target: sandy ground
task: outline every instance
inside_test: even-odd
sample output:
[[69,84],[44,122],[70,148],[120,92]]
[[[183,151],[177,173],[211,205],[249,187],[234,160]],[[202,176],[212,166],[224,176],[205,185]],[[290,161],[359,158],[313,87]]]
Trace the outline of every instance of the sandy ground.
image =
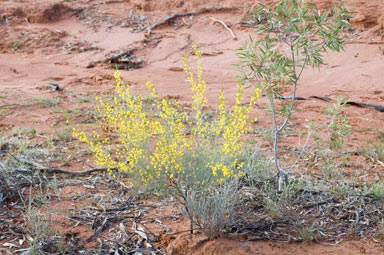
[[[40,133],[53,134],[56,124],[66,120],[46,108],[37,108],[32,111],[22,107],[42,99],[55,100],[59,98],[58,107],[64,110],[76,106],[81,98],[110,93],[113,88],[113,67],[105,61],[112,52],[124,51],[136,47],[135,53],[137,63],[142,61],[141,68],[122,71],[122,77],[138,91],[145,91],[145,82],[149,80],[156,85],[161,95],[177,96],[184,103],[190,102],[190,93],[182,68],[181,56],[190,52],[192,44],[197,44],[203,52],[202,60],[210,105],[216,105],[220,88],[224,88],[229,99],[236,91],[236,72],[233,65],[239,63],[236,52],[253,33],[252,29],[241,26],[245,12],[243,7],[255,5],[258,1],[228,0],[191,1],[169,0],[134,0],[118,1],[96,0],[60,1],[54,0],[0,0],[0,108],[0,129],[5,132],[14,132],[19,129],[33,128]],[[303,97],[315,95],[334,98],[338,95],[348,96],[350,100],[384,106],[384,0],[345,0],[355,12],[351,22],[357,29],[344,34],[347,42],[344,52],[326,55],[327,64],[319,70],[305,70],[297,94]],[[234,239],[221,239],[196,245],[185,245],[193,250],[179,252],[189,254],[309,254],[384,254],[383,249],[375,244],[355,241],[344,242],[336,246],[241,241]],[[373,109],[348,106],[345,111],[351,120],[354,136],[348,143],[347,147],[354,148],[383,133],[384,114]],[[299,110],[292,121],[304,125],[314,119],[321,121],[325,117],[321,113],[330,104],[314,99],[297,103]],[[214,7],[219,10],[180,18],[154,29],[149,36],[143,27],[157,22],[171,14],[199,10]],[[266,105],[262,98],[258,103],[259,125],[265,128],[270,122],[268,116],[263,110]],[[233,39],[228,31],[220,24],[214,22],[211,17],[222,20],[230,26],[238,39]],[[333,0],[315,0],[322,10],[329,8]],[[178,240],[182,246],[197,239],[185,237]],[[49,83],[58,83],[61,91],[54,91]],[[277,2],[264,0],[263,3]]]

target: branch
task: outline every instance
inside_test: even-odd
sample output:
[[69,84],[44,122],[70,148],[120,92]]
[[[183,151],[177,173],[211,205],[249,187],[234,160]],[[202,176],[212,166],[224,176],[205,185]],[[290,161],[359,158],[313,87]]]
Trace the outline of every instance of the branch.
[[281,169],[281,168],[279,164],[278,153],[278,144],[279,134],[281,130],[278,126],[276,115],[275,104],[273,95],[269,95],[269,102],[270,104],[273,117],[274,133],[274,146],[273,144],[274,152],[274,157],[275,165],[279,174],[279,178],[278,189],[279,192],[282,192],[282,186],[284,182],[286,186],[287,184],[288,186],[288,177],[287,172]]
[[225,7],[214,7],[212,8],[205,8],[201,10],[196,11],[192,11],[183,13],[178,13],[172,14],[160,21],[154,24],[150,27],[146,30],[148,30],[148,34],[151,34],[153,29],[154,29],[166,23],[179,17],[189,16],[192,15],[196,15],[208,12],[224,11],[237,9],[239,8]]
[[223,25],[225,29],[226,29],[230,32],[232,37],[233,37],[234,40],[237,40],[237,38],[233,31],[221,20],[216,19],[212,17],[210,19],[214,21],[215,22],[217,22]]
[[312,146],[313,142],[310,146],[307,147],[308,141],[309,143],[309,138],[316,132],[320,129],[324,127],[326,125],[332,122],[333,120],[334,119],[327,121],[322,124],[318,127],[313,130],[307,134],[306,140],[303,146],[301,151],[298,156],[298,157],[295,161],[288,169],[289,172],[297,163],[300,159],[302,155],[305,151],[308,148]]
[[308,55],[306,55],[306,57],[300,71],[298,77],[297,75],[297,80],[299,80],[302,74],[306,64],[307,64],[308,59]]
[[294,85],[294,90],[292,100],[289,107],[288,114],[285,120],[281,126],[278,129],[279,133],[282,129],[284,129],[288,122],[292,113],[293,108],[295,100],[296,100],[296,95],[298,78],[296,74],[296,63],[294,50],[293,46],[290,46],[292,58],[292,62],[294,75],[295,80]]
[[16,156],[15,159],[22,163],[27,164],[36,168],[39,170],[51,173],[58,173],[76,175],[86,175],[94,172],[101,171],[105,171],[109,168],[104,167],[88,169],[89,170],[78,171],[74,171],[63,169],[56,168],[52,167],[47,167],[39,164],[35,162],[26,160]]
[[[2,167],[3,171],[0,171],[0,176],[1,182],[5,188],[8,194],[9,192],[10,194],[11,188],[9,186],[7,181],[4,175],[2,174],[5,173],[6,169],[6,168],[0,160],[0,167]],[[1,203],[1,198],[0,201]]]

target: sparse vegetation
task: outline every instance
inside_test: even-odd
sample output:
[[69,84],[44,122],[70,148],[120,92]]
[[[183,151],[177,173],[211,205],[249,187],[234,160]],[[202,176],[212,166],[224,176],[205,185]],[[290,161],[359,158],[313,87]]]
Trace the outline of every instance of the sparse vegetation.
[[304,227],[299,231],[300,235],[304,242],[311,243],[316,240],[317,236],[317,229],[312,227]]
[[[17,254],[179,254],[210,246],[212,239],[230,236],[232,244],[238,238],[246,241],[241,248],[250,249],[252,240],[317,243],[337,244],[351,237],[384,243],[384,186],[381,172],[384,165],[384,134],[379,127],[366,127],[358,130],[356,116],[345,113],[347,98],[337,97],[326,111],[316,103],[313,117],[294,107],[308,108],[308,98],[296,104],[296,90],[306,66],[319,67],[324,64],[323,57],[327,50],[341,50],[343,46],[341,32],[348,27],[349,12],[338,6],[328,11],[316,11],[316,6],[300,0],[282,0],[276,5],[260,6],[248,14],[249,20],[232,26],[223,20],[217,28],[237,31],[242,39],[238,26],[257,27],[264,38],[247,44],[242,48],[242,79],[239,85],[228,90],[234,97],[228,97],[227,89],[210,88],[203,77],[202,61],[222,53],[206,52],[208,44],[201,44],[202,52],[195,47],[191,54],[183,57],[186,80],[193,93],[162,95],[168,84],[159,84],[159,93],[151,83],[138,85],[135,73],[132,86],[121,79],[129,75],[128,71],[115,72],[115,87],[107,87],[105,82],[111,78],[97,67],[90,64],[80,78],[54,75],[34,83],[40,95],[24,93],[24,86],[16,95],[7,90],[0,98],[0,253]],[[132,26],[136,32],[148,28],[147,37],[142,41],[146,54],[161,42],[173,40],[161,34],[169,24],[173,30],[191,28],[200,20],[194,18],[205,12],[215,15],[218,10],[223,18],[228,10],[235,15],[237,8],[208,8],[195,12],[169,16],[150,26],[151,18],[133,10],[128,18],[115,19],[112,14],[98,13],[100,6],[111,9],[130,3],[112,1],[93,5],[89,8],[73,8],[73,17],[81,19],[83,23],[97,30],[102,22],[111,30]],[[22,49],[24,41],[7,42],[4,46],[7,52]],[[16,82],[28,72],[16,66],[10,69]],[[20,16],[9,17],[4,14],[4,28],[12,27]],[[66,67],[71,56],[64,56],[52,63]],[[40,126],[27,117],[46,113]],[[51,49],[45,40],[39,40],[48,47],[40,52],[51,60]],[[33,49],[33,41],[14,55],[24,56],[25,52]],[[356,138],[366,133],[370,139],[364,147]],[[44,85],[50,80],[60,83],[60,90]],[[218,105],[213,105],[208,99],[216,89]],[[188,247],[176,247],[180,238],[186,238]],[[68,42],[73,36],[61,30],[60,34]],[[191,37],[186,36],[184,49],[193,44]],[[76,85],[81,82],[87,83],[86,92]],[[272,115],[272,121],[262,118],[264,112]],[[180,67],[170,67],[169,72],[182,71]],[[103,15],[103,20],[91,19],[97,15]],[[138,6],[144,11],[153,5]],[[158,34],[151,30],[164,26]],[[181,0],[179,10],[187,8]],[[41,22],[34,30],[46,26]],[[61,38],[53,42],[62,45]],[[378,96],[382,91],[373,91]]]
[[44,108],[48,108],[56,106],[62,101],[62,98],[58,97],[51,99],[44,98],[40,99],[35,99],[31,101],[32,105],[38,105],[40,107]]
[[381,200],[383,200],[384,198],[384,183],[378,183],[373,185],[373,195],[374,199]]
[[194,223],[207,237],[211,239],[223,236],[225,235],[225,229],[233,223],[235,215],[235,209],[239,199],[239,193],[235,185],[225,185],[221,187],[213,187],[209,190],[197,191],[191,191],[187,198],[185,209],[189,211],[186,212]]
[[[24,206],[26,210],[23,216],[27,228],[29,232],[30,246],[28,249],[29,254],[43,254],[44,251],[48,251],[54,239],[53,223],[51,219],[51,212],[42,212],[42,210],[36,209],[33,204],[35,199],[32,196],[32,189],[30,189],[30,195],[28,201],[24,201]],[[38,199],[37,197],[38,203],[43,203],[45,202]],[[46,194],[43,195],[46,196]]]
[[[216,186],[226,185],[228,181],[244,176],[242,169],[246,161],[241,159],[245,150],[241,137],[249,130],[250,112],[254,104],[260,95],[260,89],[255,89],[250,103],[242,106],[243,86],[239,84],[235,104],[231,112],[227,110],[223,91],[221,92],[219,110],[215,118],[207,118],[204,108],[207,103],[207,99],[205,94],[206,84],[202,76],[202,69],[200,61],[202,51],[196,51],[197,69],[197,76],[196,81],[188,61],[188,57],[184,57],[185,70],[193,93],[192,115],[189,115],[175,99],[160,98],[152,84],[147,81],[147,85],[151,92],[151,98],[144,101],[142,96],[133,95],[129,88],[120,78],[119,72],[115,73],[116,82],[115,95],[111,102],[100,100],[101,106],[97,109],[103,122],[100,126],[100,130],[112,132],[103,139],[103,134],[93,133],[93,141],[83,132],[74,130],[74,135],[89,145],[97,164],[108,167],[110,172],[115,169],[129,174],[134,185],[138,187],[147,187],[154,192],[160,191],[171,195],[184,206],[191,222],[206,227],[208,215],[204,215],[206,223],[202,223],[199,213],[191,210],[197,208],[191,201],[191,194],[202,202],[208,199],[214,199],[218,194],[211,198],[208,191]],[[150,102],[153,107],[152,111],[145,111],[144,104]],[[210,235],[214,233],[220,234],[216,231],[203,230]],[[118,143],[109,137],[116,134]],[[205,213],[218,213],[209,210]]]
[[346,104],[347,100],[344,98],[338,97],[335,104],[329,109],[324,111],[325,114],[331,116],[331,120],[327,128],[330,147],[332,149],[340,149],[343,147],[345,139],[348,137],[351,131],[350,129],[348,117],[342,112],[342,107]]
[[[262,38],[256,41],[252,40],[241,49],[239,55],[242,61],[240,68],[242,75],[241,79],[246,82],[250,82],[262,90],[267,97],[273,121],[273,147],[276,171],[280,174],[278,191],[282,191],[283,184],[288,185],[288,174],[287,169],[292,167],[282,167],[279,158],[279,140],[281,133],[286,127],[294,111],[294,105],[297,99],[297,90],[302,73],[307,65],[319,68],[324,64],[323,56],[328,50],[339,51],[343,49],[343,39],[341,35],[344,28],[350,27],[348,22],[349,14],[342,5],[335,6],[333,13],[327,11],[323,13],[317,11],[315,5],[301,0],[282,0],[271,8],[261,4],[249,14],[253,23],[257,24],[257,31],[262,34]],[[289,97],[285,96],[288,87],[291,87]],[[290,103],[285,103],[288,98]]]
[[56,134],[57,138],[64,142],[68,142],[72,139],[71,130],[68,128],[66,128],[59,131],[56,131]]
[[24,37],[20,36],[19,37],[10,43],[9,48],[10,48],[14,51],[16,51],[22,47],[26,40]]

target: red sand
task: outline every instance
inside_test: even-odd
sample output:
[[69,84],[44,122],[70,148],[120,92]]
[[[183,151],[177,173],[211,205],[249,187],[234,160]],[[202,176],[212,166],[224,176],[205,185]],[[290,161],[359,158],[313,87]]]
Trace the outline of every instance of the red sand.
[[[181,56],[190,51],[191,45],[195,42],[204,53],[202,60],[210,105],[217,102],[220,88],[224,87],[229,99],[236,93],[235,80],[236,72],[233,65],[239,62],[235,51],[247,40],[253,30],[240,26],[245,10],[239,9],[206,13],[182,19],[155,29],[151,38],[162,37],[156,47],[146,40],[146,31],[132,32],[133,28],[120,25],[129,23],[128,19],[134,10],[138,16],[146,14],[149,22],[154,23],[173,13],[179,13],[213,7],[240,7],[255,5],[258,1],[242,0],[208,0],[203,2],[196,0],[185,1],[175,0],[132,0],[118,1],[96,0],[63,1],[55,0],[12,1],[0,0],[0,95],[0,105],[17,104],[35,98],[54,99],[61,96],[62,101],[58,107],[64,109],[72,107],[74,99],[89,95],[93,92],[108,93],[113,89],[113,71],[105,64],[100,64],[93,68],[86,68],[90,62],[104,60],[109,52],[134,47],[139,47],[135,54],[145,62],[144,68],[122,72],[123,77],[138,90],[144,90],[145,81],[150,80],[163,95],[179,96],[183,102],[190,102],[190,93],[182,70]],[[348,96],[353,101],[384,105],[384,0],[345,0],[355,12],[351,21],[358,29],[352,34],[346,34],[347,42],[345,52],[331,53],[326,57],[327,65],[318,70],[306,70],[299,86],[298,95],[305,97],[313,95],[334,97],[338,95]],[[168,251],[174,246],[174,254],[351,254],[384,254],[383,248],[376,244],[357,241],[346,241],[336,246],[263,242],[253,242],[223,239],[198,244],[199,236],[180,235],[168,244]],[[0,118],[0,128],[11,131],[20,128],[35,128],[38,132],[53,133],[55,123],[62,120],[46,108],[40,108],[31,112],[27,109],[17,108]],[[348,146],[353,147],[362,143],[376,132],[383,132],[384,114],[371,109],[347,107],[346,111],[355,132],[368,127],[375,131],[371,134],[357,132]],[[293,122],[308,123],[313,118],[323,118],[320,113],[329,104],[316,100],[310,100],[299,103],[300,112],[294,116]],[[212,21],[211,16],[230,24],[238,39],[234,41],[228,31],[221,25]],[[268,126],[269,118],[262,110],[266,105],[262,99],[259,104],[260,126]],[[57,83],[65,91],[53,91],[44,89],[50,81]],[[328,9],[335,0],[315,0],[321,9]],[[87,8],[86,11],[74,13],[77,8]],[[264,0],[266,4],[273,2]]]

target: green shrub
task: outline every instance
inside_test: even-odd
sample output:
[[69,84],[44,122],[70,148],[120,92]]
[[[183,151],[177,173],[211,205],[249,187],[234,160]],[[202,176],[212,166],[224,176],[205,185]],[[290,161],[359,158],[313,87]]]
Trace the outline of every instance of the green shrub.
[[[242,104],[243,92],[243,85],[239,85],[235,100],[235,104],[231,110],[227,110],[223,89],[220,94],[220,102],[216,116],[209,119],[205,110],[207,102],[205,81],[203,80],[200,60],[202,52],[195,51],[197,63],[197,75],[195,76],[190,66],[188,57],[183,57],[185,71],[193,93],[192,100],[192,113],[188,113],[175,99],[160,98],[151,82],[146,83],[151,92],[151,98],[152,108],[148,108],[145,104],[149,97],[132,94],[128,85],[124,84],[118,71],[115,74],[116,82],[115,93],[111,101],[99,99],[100,103],[98,110],[100,115],[99,132],[94,131],[91,136],[75,129],[74,134],[79,140],[88,144],[95,160],[98,165],[108,167],[110,172],[115,169],[128,173],[134,186],[153,191],[166,193],[175,197],[179,202],[185,206],[191,220],[197,219],[188,206],[195,208],[195,204],[191,204],[190,195],[198,196],[200,201],[209,201],[215,197],[211,191],[213,187],[222,187],[234,179],[244,176],[243,167],[245,163],[243,157],[244,149],[242,138],[249,128],[252,107],[261,94],[259,89],[255,89],[249,104]],[[208,217],[203,220],[196,220],[202,225],[206,225]]]
[[381,200],[383,200],[384,198],[384,184],[382,183],[376,183],[378,184],[374,184],[372,190],[374,199]]
[[191,215],[192,223],[198,226],[207,237],[211,239],[222,236],[224,233],[225,227],[233,223],[234,217],[234,212],[236,205],[239,200],[239,194],[236,186],[230,185],[223,186],[200,192],[191,192],[186,201],[186,208],[190,211],[186,212]]
[[[241,66],[240,64],[241,78],[244,82],[250,82],[263,91],[267,98],[272,115],[273,127],[273,143],[275,167],[279,175],[279,189],[281,193],[283,184],[288,185],[288,170],[292,167],[285,167],[281,166],[278,153],[280,136],[287,125],[294,111],[294,105],[297,98],[297,90],[300,78],[306,66],[319,67],[324,64],[323,56],[328,50],[337,51],[342,50],[344,41],[342,37],[343,28],[350,28],[348,21],[350,12],[346,11],[342,5],[337,5],[332,12],[328,11],[321,13],[314,4],[303,0],[282,0],[270,7],[261,4],[255,9],[249,13],[250,19],[253,24],[257,24],[257,32],[263,36],[256,42],[251,38],[250,42],[240,49]],[[334,126],[336,133],[331,133],[331,139],[335,147],[343,142],[343,137],[338,135],[342,134],[339,126]]]

